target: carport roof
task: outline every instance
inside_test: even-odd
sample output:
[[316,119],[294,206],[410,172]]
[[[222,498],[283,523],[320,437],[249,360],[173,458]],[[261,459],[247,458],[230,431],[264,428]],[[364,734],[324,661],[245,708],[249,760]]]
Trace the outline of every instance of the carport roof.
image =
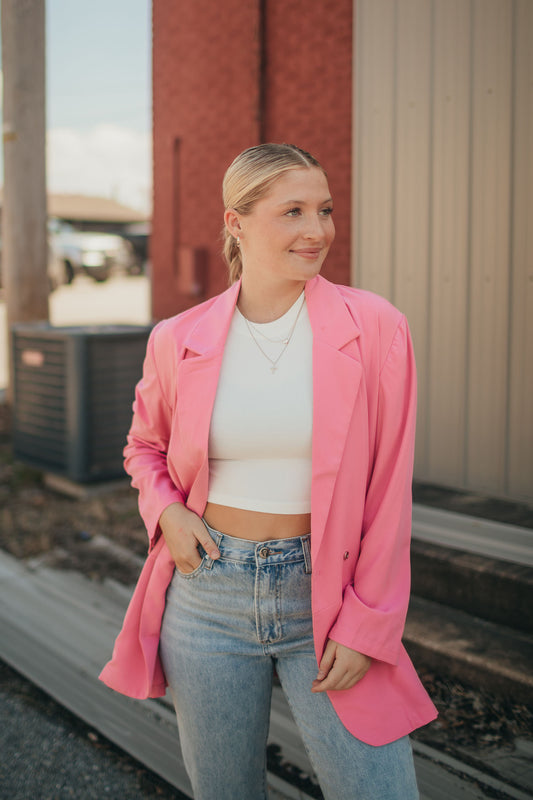
[[[149,216],[135,209],[130,208],[109,198],[74,194],[64,194],[54,193],[48,195],[48,215],[66,220],[94,222],[117,222],[124,223],[143,222],[148,220]],[[3,203],[3,188],[0,188],[0,207]]]

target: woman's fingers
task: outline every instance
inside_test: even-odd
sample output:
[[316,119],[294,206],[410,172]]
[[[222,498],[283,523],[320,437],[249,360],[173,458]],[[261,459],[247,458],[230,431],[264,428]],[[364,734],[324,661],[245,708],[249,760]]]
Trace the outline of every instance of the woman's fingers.
[[221,555],[200,517],[181,504],[175,503],[165,509],[160,518],[159,523],[169,551],[179,571],[186,573],[191,572],[198,567],[201,561],[199,550],[200,544],[211,559],[215,560]]
[[193,532],[198,542],[203,548],[207,554],[211,559],[216,560],[221,555],[216,545],[202,521],[197,517],[199,521],[199,525]]
[[190,531],[179,532],[174,535],[165,536],[166,542],[172,557],[179,571],[185,573],[191,572],[198,567],[201,562],[201,557],[198,548],[199,542],[194,533]]
[[370,657],[337,643],[329,639],[319,666],[317,677],[312,685],[312,692],[337,691],[351,688],[364,677],[371,663]]
[[324,680],[332,668],[335,661],[336,643],[332,640],[328,640],[327,644],[320,662],[316,680],[319,681]]
[[202,558],[198,549],[200,545],[210,558],[216,560],[220,554],[204,525],[200,523],[204,531],[198,530],[184,532],[180,538],[180,548],[178,558],[180,559],[175,559],[178,569],[183,572],[190,572],[197,568],[201,562]]

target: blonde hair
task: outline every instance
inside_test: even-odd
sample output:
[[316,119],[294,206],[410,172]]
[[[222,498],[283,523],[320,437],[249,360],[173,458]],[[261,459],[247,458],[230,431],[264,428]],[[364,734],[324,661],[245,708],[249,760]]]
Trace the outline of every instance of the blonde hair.
[[[250,214],[255,204],[267,194],[273,183],[283,174],[292,169],[317,167],[326,175],[325,171],[317,159],[304,150],[292,144],[284,144],[266,143],[246,149],[236,157],[225,173],[222,187],[224,207],[231,209],[242,215]],[[241,252],[235,238],[224,225],[223,234],[224,241],[223,254],[228,266],[230,283],[234,283],[242,275],[242,263]]]

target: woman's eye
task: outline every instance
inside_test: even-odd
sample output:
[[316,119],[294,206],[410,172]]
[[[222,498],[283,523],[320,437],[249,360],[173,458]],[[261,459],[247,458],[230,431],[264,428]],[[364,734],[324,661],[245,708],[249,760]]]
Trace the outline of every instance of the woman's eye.
[[[295,207],[286,211],[285,214],[286,216],[295,217],[299,216],[303,213],[300,207]],[[331,215],[333,211],[333,207],[327,207],[320,210],[319,215],[326,217]]]

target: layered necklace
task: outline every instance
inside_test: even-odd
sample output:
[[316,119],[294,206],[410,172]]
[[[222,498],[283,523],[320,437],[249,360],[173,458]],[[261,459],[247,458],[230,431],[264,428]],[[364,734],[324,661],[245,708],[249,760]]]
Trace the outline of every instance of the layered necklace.
[[[245,322],[251,337],[257,347],[270,364],[270,370],[273,375],[276,372],[278,363],[285,352],[290,342],[293,335],[305,301],[305,293],[302,293],[302,299],[296,316],[287,335],[280,338],[270,338],[257,328],[243,316]],[[261,345],[258,336],[273,344],[278,344],[282,345],[281,350],[275,359],[271,358]]]

